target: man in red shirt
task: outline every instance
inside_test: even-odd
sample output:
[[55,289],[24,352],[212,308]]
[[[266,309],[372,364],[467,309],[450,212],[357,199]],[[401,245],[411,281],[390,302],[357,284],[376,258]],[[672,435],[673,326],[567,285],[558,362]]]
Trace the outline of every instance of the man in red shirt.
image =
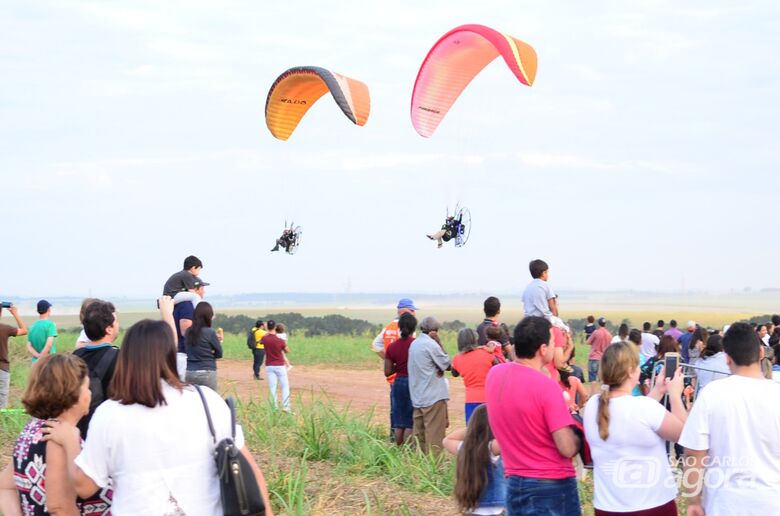
[[564,400],[560,386],[541,371],[553,359],[554,349],[550,344],[552,324],[543,317],[530,316],[525,318],[516,326],[514,334],[514,361],[492,367],[486,380],[486,395],[490,427],[501,449],[507,480],[506,508],[508,515],[556,514],[565,516],[581,514],[574,468],[570,459],[578,452],[580,443],[570,426],[574,423]]
[[276,329],[276,323],[272,320],[268,320],[266,324],[268,333],[262,337],[261,342],[266,352],[266,373],[268,378],[270,393],[273,405],[277,406],[276,392],[277,384],[281,383],[283,403],[283,410],[290,413],[290,390],[284,354],[290,352],[286,342],[277,336]]
[[605,327],[607,320],[603,317],[598,318],[598,327],[591,335],[586,342],[591,348],[588,359],[588,381],[593,382],[597,380],[598,376],[598,369],[604,350],[611,344],[612,336]]

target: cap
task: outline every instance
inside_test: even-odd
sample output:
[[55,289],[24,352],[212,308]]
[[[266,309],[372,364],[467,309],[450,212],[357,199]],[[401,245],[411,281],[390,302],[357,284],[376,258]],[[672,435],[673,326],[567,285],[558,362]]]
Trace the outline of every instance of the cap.
[[194,281],[194,288],[199,288],[202,286],[208,286],[211,284],[199,278],[196,278]]
[[600,324],[605,324],[607,320],[606,319],[606,318],[602,316],[603,317],[599,317],[597,321]]
[[697,326],[696,322],[692,320],[689,320],[687,324],[687,328],[689,329],[693,328],[694,330]]
[[37,304],[37,311],[39,314],[43,314],[48,311],[52,304],[46,300],[40,300]]
[[400,299],[397,305],[397,309],[410,309],[415,311],[419,310],[418,309],[414,304],[413,300],[409,298],[403,298],[401,299]]

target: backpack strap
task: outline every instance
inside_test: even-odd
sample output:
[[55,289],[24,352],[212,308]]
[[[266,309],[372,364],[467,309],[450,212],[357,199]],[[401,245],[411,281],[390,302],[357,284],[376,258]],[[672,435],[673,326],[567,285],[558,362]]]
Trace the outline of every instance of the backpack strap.
[[116,359],[117,353],[111,351],[119,349],[113,346],[112,346],[107,350],[105,351],[96,365],[94,370],[94,374],[103,382],[104,381],[109,368],[112,362]]
[[193,384],[199,395],[201,399],[205,412],[210,432],[212,436],[214,442],[216,445],[216,435],[213,423],[209,409],[204,395],[199,385]]
[[234,397],[230,396],[225,401],[229,408],[231,417],[231,425],[232,437],[235,442],[236,435],[236,410],[235,406],[236,402]]

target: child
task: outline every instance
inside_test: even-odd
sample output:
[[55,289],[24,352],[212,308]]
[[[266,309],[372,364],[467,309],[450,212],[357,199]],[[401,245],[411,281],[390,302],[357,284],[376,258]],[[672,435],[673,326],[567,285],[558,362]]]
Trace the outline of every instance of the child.
[[568,370],[562,368],[557,370],[560,378],[559,383],[563,391],[564,398],[571,413],[579,413],[579,411],[585,404],[589,398],[587,391],[581,381]]
[[[288,335],[287,335],[285,326],[281,323],[276,324],[276,333],[279,338],[283,340],[286,344],[288,340]],[[288,358],[286,352],[283,356],[285,362],[285,366],[288,371],[292,369],[293,367]]]
[[585,341],[586,340],[592,335],[596,328],[595,325],[595,319],[593,315],[589,315],[587,318],[587,323],[584,328],[585,337]]
[[487,349],[495,356],[499,363],[504,363],[506,360],[502,351],[503,348],[500,341],[503,331],[501,327],[497,325],[491,325],[486,330],[486,336],[489,340],[486,344]]
[[201,300],[200,296],[188,290],[196,288],[196,280],[203,267],[201,260],[192,255],[185,258],[182,270],[170,276],[166,282],[163,289],[163,295],[171,296],[176,304],[186,301],[191,301],[195,307]]
[[475,409],[470,420],[467,428],[456,430],[443,439],[443,448],[457,456],[456,478],[454,496],[462,513],[477,513],[481,515],[499,515],[504,513],[506,490],[503,465],[498,444],[494,438],[488,423],[487,407],[484,403]]

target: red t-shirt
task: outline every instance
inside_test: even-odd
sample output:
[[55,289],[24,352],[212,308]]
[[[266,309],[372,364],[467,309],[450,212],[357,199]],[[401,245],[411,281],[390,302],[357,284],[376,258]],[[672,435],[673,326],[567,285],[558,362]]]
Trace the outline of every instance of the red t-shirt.
[[600,360],[605,349],[611,344],[612,336],[607,329],[599,326],[587,340],[587,344],[591,346],[591,348],[588,359],[591,360]]
[[552,436],[553,432],[570,425],[573,421],[563,397],[560,386],[541,372],[517,363],[510,362],[492,367],[486,380],[486,395],[490,427],[499,443],[507,476],[512,475],[545,479],[559,479],[575,477],[575,472],[571,459],[560,456]]
[[286,342],[274,334],[267,334],[261,338],[261,344],[264,345],[266,354],[265,358],[267,366],[285,366],[284,355],[284,349],[286,346]]
[[484,348],[479,348],[468,352],[459,354],[454,357],[452,363],[452,367],[463,377],[465,388],[465,403],[482,403],[486,401],[485,394],[485,380],[493,364],[494,356]]
[[[552,330],[554,338],[554,348],[565,348],[567,341],[566,337],[563,331],[556,327],[552,327]],[[550,372],[551,377],[556,381],[560,380],[560,376],[557,370],[556,365],[554,359],[545,365]]]
[[409,348],[414,340],[415,340],[413,336],[394,340],[386,349],[385,357],[395,363],[395,372],[394,377],[408,377],[408,371],[407,366],[408,360]]

